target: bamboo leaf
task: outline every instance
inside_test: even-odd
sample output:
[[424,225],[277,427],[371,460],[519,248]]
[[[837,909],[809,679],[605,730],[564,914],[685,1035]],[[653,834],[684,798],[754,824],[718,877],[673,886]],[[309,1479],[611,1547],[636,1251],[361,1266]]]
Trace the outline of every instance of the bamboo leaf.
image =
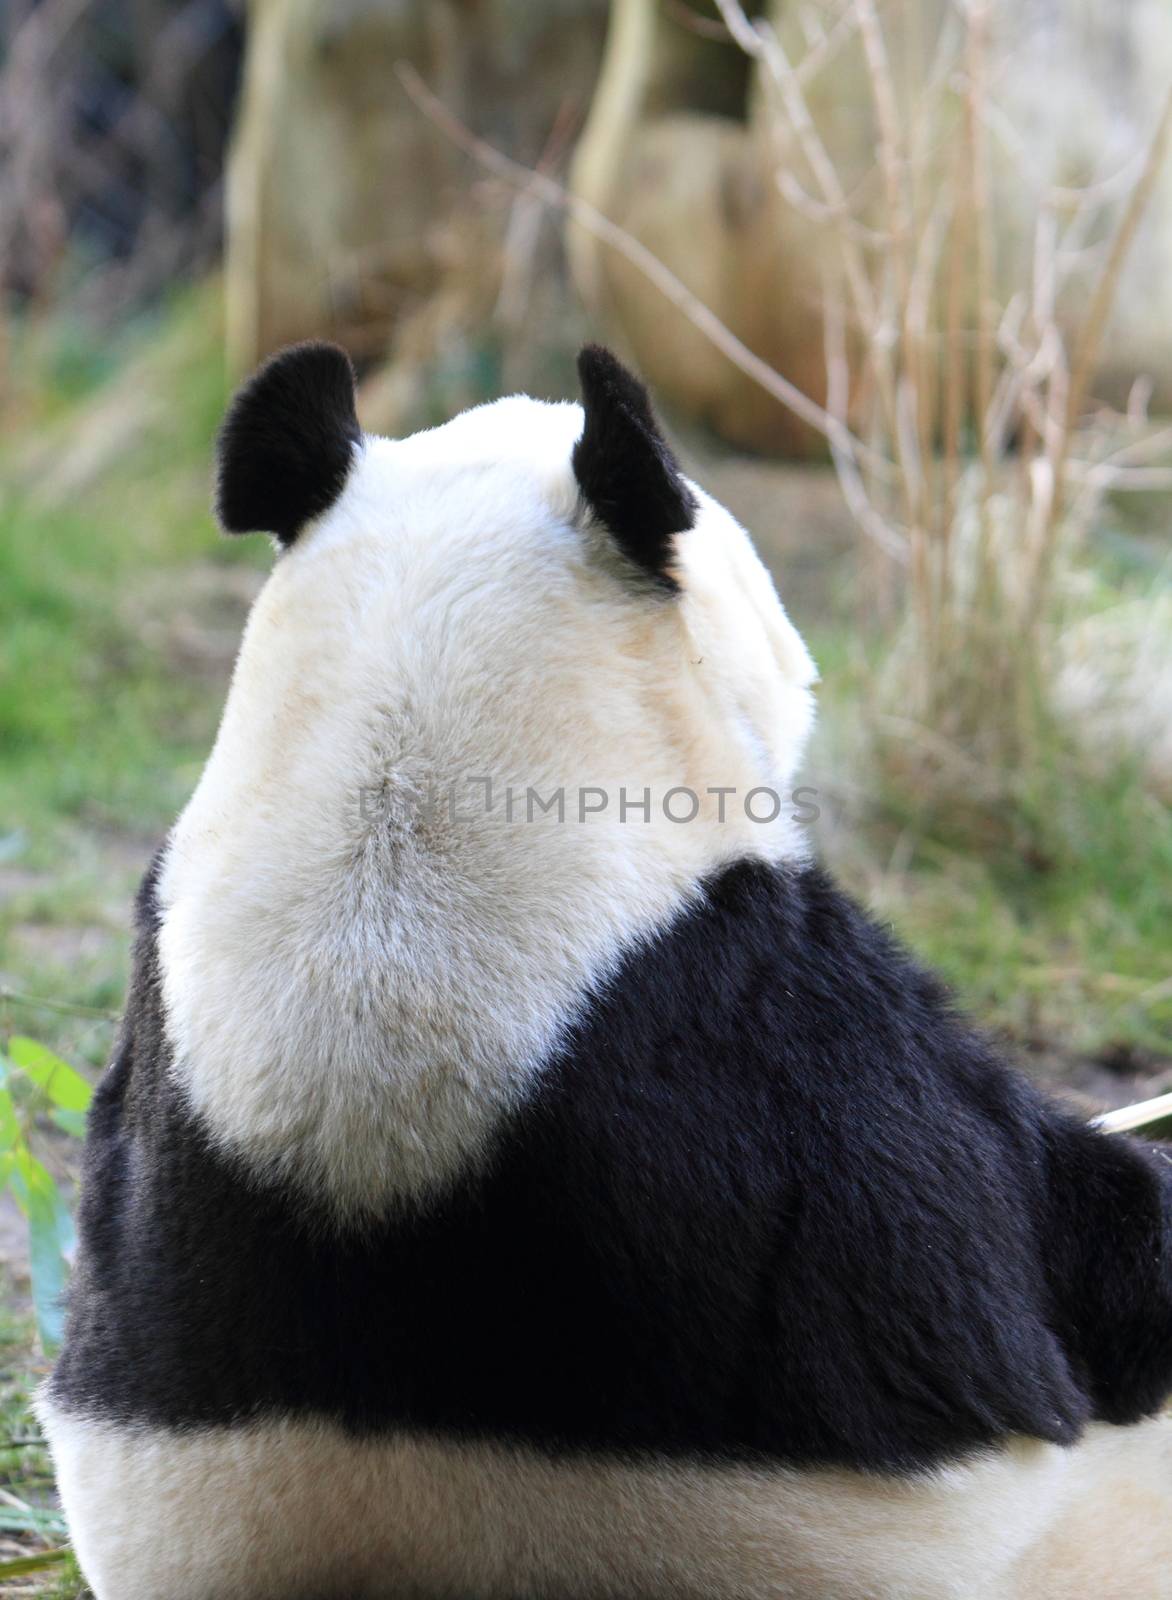
[[35,1533],[43,1536],[65,1537],[67,1531],[64,1515],[51,1509],[43,1509],[27,1505],[8,1506],[0,1504],[0,1531],[9,1534],[22,1534]]
[[14,1149],[20,1140],[21,1134],[20,1126],[10,1092],[6,1087],[0,1087],[0,1152],[6,1152]]
[[41,1343],[46,1353],[53,1353],[60,1345],[64,1319],[63,1298],[68,1276],[68,1254],[73,1244],[73,1227],[67,1208],[49,1171],[23,1148],[12,1152],[9,1185],[26,1217],[29,1229],[30,1269],[35,1314]]
[[84,1139],[86,1134],[86,1118],[84,1112],[58,1109],[54,1109],[50,1114],[51,1120],[65,1132],[78,1139]]
[[46,1047],[28,1037],[16,1036],[9,1041],[8,1057],[28,1078],[42,1088],[54,1105],[63,1110],[84,1113],[88,1108],[92,1095],[91,1086],[74,1068]]
[[6,1561],[0,1563],[0,1581],[37,1573],[62,1564],[68,1560],[70,1552],[66,1547]]
[[1147,1133],[1154,1136],[1156,1130],[1165,1123],[1172,1125],[1172,1092],[1158,1097],[1110,1112],[1104,1113],[1094,1119],[1094,1124],[1106,1132]]

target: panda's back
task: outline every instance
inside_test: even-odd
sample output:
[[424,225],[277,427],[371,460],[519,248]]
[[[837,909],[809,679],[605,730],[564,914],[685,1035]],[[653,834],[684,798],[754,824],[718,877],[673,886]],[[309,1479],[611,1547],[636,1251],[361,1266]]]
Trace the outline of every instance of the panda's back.
[[341,1231],[303,1195],[258,1182],[211,1146],[170,1075],[148,897],[126,1034],[95,1105],[70,1334],[52,1386],[56,1402],[121,1422],[181,1428],[265,1415],[325,1417],[361,1435],[397,1430],[532,1444],[547,1450],[902,1470],[934,1464],[1019,1434],[1067,1444],[1093,1415],[1129,1422],[1158,1404],[1172,1357],[1172,1315],[1166,1285],[1150,1284],[1148,1371],[1128,1353],[1126,1381],[1081,1347],[1061,1257],[1077,1247],[1078,1218],[1048,1196],[1055,1170],[1095,1170],[1128,1208],[1160,1207],[1157,1173],[1138,1153],[1067,1124],[992,1060],[950,1013],[938,991],[816,869],[729,868],[669,931],[632,953],[590,1005],[522,1108],[501,1127],[485,1169],[376,1223]]

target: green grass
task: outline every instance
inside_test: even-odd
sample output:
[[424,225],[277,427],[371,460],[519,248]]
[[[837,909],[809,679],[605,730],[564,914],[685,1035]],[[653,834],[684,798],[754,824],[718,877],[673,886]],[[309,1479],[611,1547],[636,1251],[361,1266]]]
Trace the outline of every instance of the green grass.
[[[5,754],[0,780],[0,819],[42,833],[40,823],[62,818],[143,830],[158,826],[170,813],[179,791],[174,769],[197,760],[210,723],[207,688],[167,656],[150,612],[151,576],[170,572],[182,597],[185,571],[196,561],[233,559],[214,531],[208,503],[210,448],[226,391],[218,337],[209,336],[207,295],[182,303],[155,342],[130,351],[125,366],[78,402],[42,401],[41,438],[17,437],[0,461],[0,594],[0,738]],[[67,455],[77,449],[78,417],[99,437],[103,417],[118,425],[120,412],[131,417],[127,441],[88,474]]]
[[[266,561],[264,546],[221,539],[210,514],[211,450],[227,391],[215,287],[187,294],[161,319],[85,349],[78,329],[27,329],[15,341],[24,384],[7,408],[0,468],[0,982],[5,990],[107,1010],[119,1007],[126,974],[126,922],[133,885],[153,845],[192,787],[212,737],[244,602],[237,569]],[[44,1038],[56,1048],[98,1063],[108,1047],[110,1029],[98,1019],[75,1017],[5,1001],[0,1022]]]
[[[34,1347],[31,1322],[0,1306],[0,1490],[4,1491],[0,1512],[0,1596],[36,1595],[39,1600],[79,1600],[86,1592],[72,1554],[65,1550],[65,1524],[55,1501],[51,1463],[30,1406],[32,1388],[45,1369]],[[45,1560],[39,1571],[6,1573],[7,1564]]]
[[823,847],[845,880],[927,961],[940,970],[978,1021],[1044,1057],[1043,1072],[1079,1082],[1095,1064],[1109,1064],[1125,1078],[1134,1070],[1155,1074],[1172,1067],[1172,918],[1168,914],[1168,887],[1172,880],[1172,813],[1135,771],[1121,764],[1109,776],[1092,773],[1074,750],[1056,745],[1040,758],[1028,802],[946,809],[886,774],[865,721],[881,647],[832,629],[816,652],[823,666],[822,718],[829,730],[816,759],[830,777]]
[[1172,880],[1172,831],[1157,802],[1139,790],[1118,795],[1100,790],[1085,794],[1086,852],[1041,871],[976,860],[927,837],[915,842],[905,868],[875,882],[863,874],[877,912],[890,918],[916,949],[941,970],[976,1016],[1026,1046],[1121,1063],[1149,1058],[1153,1067],[1172,1053],[1172,949],[1166,887]]

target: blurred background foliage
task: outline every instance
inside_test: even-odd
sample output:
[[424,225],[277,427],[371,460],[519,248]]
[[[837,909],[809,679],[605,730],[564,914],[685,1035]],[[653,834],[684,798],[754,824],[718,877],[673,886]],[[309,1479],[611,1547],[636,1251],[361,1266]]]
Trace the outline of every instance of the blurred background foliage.
[[[843,877],[953,982],[962,1000],[1047,1083],[1110,1105],[1172,1088],[1172,569],[1172,162],[1169,158],[1172,11],[1160,0],[684,0],[9,0],[0,12],[0,1051],[6,1050],[22,1155],[71,1198],[77,1150],[51,1095],[18,1064],[30,1035],[91,1078],[109,1049],[127,975],[129,900],[151,850],[192,786],[213,735],[243,618],[270,559],[264,543],[219,540],[208,511],[212,439],[227,393],[242,372],[283,342],[314,335],[341,340],[357,361],[365,426],[402,434],[508,389],[565,398],[581,340],[605,338],[649,377],[688,467],[748,525],[822,668],[821,727],[805,778],[819,789],[819,845]],[[25,1562],[58,1548],[44,1460],[23,1407],[37,1362],[25,1219],[16,1193],[0,1204],[0,1267],[6,1273],[0,1396],[7,1420],[0,1553]],[[42,1569],[0,1575],[0,1592],[78,1592],[57,1556]]]

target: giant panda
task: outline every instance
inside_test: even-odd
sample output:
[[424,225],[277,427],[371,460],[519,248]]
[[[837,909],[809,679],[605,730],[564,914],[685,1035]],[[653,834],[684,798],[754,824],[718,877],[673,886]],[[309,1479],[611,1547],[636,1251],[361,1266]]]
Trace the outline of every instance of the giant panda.
[[94,1099],[65,1347],[39,1400],[72,1536],[97,1600],[767,1600],[1155,1600],[1172,1595],[1172,1278],[1172,1170],[1156,1151],[1074,1121],[1002,1064],[925,974],[813,862],[789,796],[811,720],[812,663],[741,527],[678,467],[638,380],[599,347],[580,355],[582,405],[503,398],[404,441],[363,435],[346,356],[317,343],[279,354],[235,398],[219,441],[218,514],[229,533],[270,532],[280,552],[247,626],[219,734],[199,785],[143,882],[126,1022]]

